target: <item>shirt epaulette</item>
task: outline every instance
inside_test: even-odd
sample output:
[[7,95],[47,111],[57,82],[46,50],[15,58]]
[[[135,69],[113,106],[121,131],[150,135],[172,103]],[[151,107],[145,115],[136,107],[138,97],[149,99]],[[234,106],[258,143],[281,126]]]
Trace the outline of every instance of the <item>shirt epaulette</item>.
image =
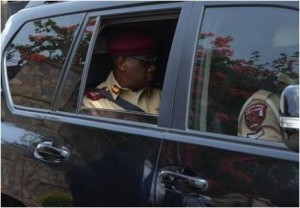
[[89,90],[86,92],[86,96],[90,99],[94,101],[98,100],[102,98],[105,98],[103,95],[98,92],[94,90]]

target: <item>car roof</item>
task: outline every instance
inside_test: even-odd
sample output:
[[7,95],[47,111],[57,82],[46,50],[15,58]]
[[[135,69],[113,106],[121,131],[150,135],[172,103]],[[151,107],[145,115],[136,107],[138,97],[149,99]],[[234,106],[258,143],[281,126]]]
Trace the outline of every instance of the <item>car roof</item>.
[[[73,1],[68,1],[52,2],[44,1],[33,3],[35,2],[29,2],[27,6],[11,16],[4,27],[8,29],[4,29],[1,38],[1,43],[4,44],[10,39],[13,34],[8,33],[13,33],[21,27],[25,22],[37,19],[50,17],[71,14],[83,12],[88,12],[105,10],[110,9],[128,8],[130,10],[130,6],[153,5],[166,3],[166,1],[107,1]],[[179,3],[175,1],[174,3]],[[168,2],[169,4],[173,2]]]

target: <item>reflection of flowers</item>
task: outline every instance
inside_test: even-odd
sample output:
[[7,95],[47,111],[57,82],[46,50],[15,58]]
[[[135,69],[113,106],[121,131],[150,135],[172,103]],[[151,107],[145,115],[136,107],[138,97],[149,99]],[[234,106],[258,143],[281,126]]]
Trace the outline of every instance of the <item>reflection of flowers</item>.
[[40,43],[44,42],[45,38],[45,36],[41,35],[34,36],[30,35],[29,36],[29,40],[33,42]]
[[227,37],[216,37],[212,42],[213,45],[217,48],[225,48],[223,47],[229,48],[230,46],[230,42],[233,41],[233,38],[229,36],[225,36]]
[[206,56],[206,53],[202,50],[197,50],[196,54],[197,52],[196,57],[201,58]]
[[63,27],[59,28],[61,29],[61,31],[69,33],[72,33],[77,29],[78,25],[72,25],[67,27]]
[[228,77],[228,75],[222,72],[216,72],[215,74],[217,77],[224,78]]
[[[209,95],[207,99],[207,130],[209,131],[226,133],[236,135],[237,127],[237,118],[240,110],[246,99],[250,97],[253,93],[259,89],[264,89],[271,90],[275,88],[274,81],[276,78],[276,73],[280,71],[284,72],[294,79],[299,78],[299,74],[293,70],[297,69],[299,59],[299,51],[289,55],[282,53],[272,61],[264,63],[261,62],[262,57],[259,51],[252,52],[249,59],[237,59],[233,58],[234,52],[231,45],[234,40],[232,36],[216,36],[211,32],[205,32],[200,34],[196,53],[194,81],[194,85],[192,97],[192,112],[194,112],[192,118],[195,119],[194,124],[197,129],[200,122],[200,112],[202,107],[197,106],[201,103],[197,99],[201,99],[202,91],[202,81],[209,79]],[[209,77],[203,77],[203,72],[209,65]]]
[[[241,59],[231,59],[234,53],[231,48],[231,43],[234,39],[230,36],[221,36],[217,37],[211,32],[205,32],[200,34],[200,39],[204,39],[209,38],[213,40],[210,42],[212,50],[212,55],[211,65],[214,66],[223,67],[223,70],[227,69],[231,69],[237,71],[240,73],[250,75],[254,80],[258,77],[262,77],[265,79],[274,79],[277,73],[274,73],[274,68],[277,72],[282,71],[287,72],[292,77],[296,79],[299,75],[292,70],[298,65],[299,61],[299,53],[298,51],[293,54],[289,56],[284,53],[279,54],[279,57],[270,63],[268,62],[259,64],[261,56],[259,51],[253,51],[249,60]],[[205,58],[207,54],[207,50],[201,45],[199,45],[196,54],[197,59]],[[270,70],[267,68],[271,66],[273,68]]]
[[229,49],[225,48],[223,49],[219,49],[213,50],[213,55],[216,56],[227,56],[229,57],[233,55],[233,51]]
[[36,61],[40,62],[46,60],[47,58],[47,57],[41,54],[36,54],[38,53],[34,54],[33,54],[26,57],[23,59],[30,61]]
[[[11,55],[6,59],[9,61],[13,61],[20,65],[25,61],[44,61],[47,59],[53,63],[63,63],[64,60],[67,54],[72,41],[74,37],[75,32],[78,28],[79,25],[77,24],[66,26],[59,26],[55,20],[49,19],[47,21],[43,21],[39,20],[33,22],[34,27],[34,31],[32,34],[28,34],[27,38],[31,42],[26,44],[19,44],[11,43],[9,50],[13,52],[8,54]],[[20,53],[19,57],[16,53]]]
[[30,49],[32,48],[24,46],[19,46],[17,47],[16,47],[19,51],[21,55],[20,56],[23,60],[32,61],[38,61],[38,62],[46,60],[48,58],[45,55],[37,53]]

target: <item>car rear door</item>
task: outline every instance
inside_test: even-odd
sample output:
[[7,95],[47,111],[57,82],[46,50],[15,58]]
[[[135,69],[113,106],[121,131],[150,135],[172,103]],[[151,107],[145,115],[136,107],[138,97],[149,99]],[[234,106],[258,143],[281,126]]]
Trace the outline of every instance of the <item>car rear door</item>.
[[298,56],[299,50],[298,30],[299,20],[298,5],[293,3],[277,2],[262,3],[258,2],[209,2],[205,3],[197,2],[193,9],[182,49],[176,87],[171,131],[167,132],[162,144],[158,165],[158,173],[155,194],[156,206],[299,206],[299,153],[288,149],[283,142],[273,142],[270,138],[260,139],[241,137],[237,136],[238,117],[244,103],[257,89],[277,89],[273,84],[277,71],[284,72],[299,80]]

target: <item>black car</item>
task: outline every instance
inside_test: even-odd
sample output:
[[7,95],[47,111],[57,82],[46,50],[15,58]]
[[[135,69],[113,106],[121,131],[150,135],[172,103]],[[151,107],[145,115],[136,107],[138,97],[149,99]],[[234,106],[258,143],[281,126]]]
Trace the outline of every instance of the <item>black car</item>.
[[[299,160],[298,145],[299,117],[299,92],[297,87],[299,82],[299,5],[297,1],[240,2],[186,1],[132,1],[68,1],[64,2],[49,2],[28,6],[9,18],[1,37],[1,206],[228,206],[299,206]],[[87,90],[93,88],[106,79],[111,67],[110,55],[106,49],[106,41],[118,28],[144,28],[156,36],[159,46],[155,85],[162,90],[161,104],[158,116],[138,112],[83,108],[82,101]],[[279,72],[287,74],[295,81],[292,90],[281,94],[281,111],[277,107],[277,114],[281,116],[281,129],[291,139],[278,141],[250,138],[238,135],[239,115],[244,104],[251,95],[261,89],[277,92],[280,97],[282,90],[273,82]]]

